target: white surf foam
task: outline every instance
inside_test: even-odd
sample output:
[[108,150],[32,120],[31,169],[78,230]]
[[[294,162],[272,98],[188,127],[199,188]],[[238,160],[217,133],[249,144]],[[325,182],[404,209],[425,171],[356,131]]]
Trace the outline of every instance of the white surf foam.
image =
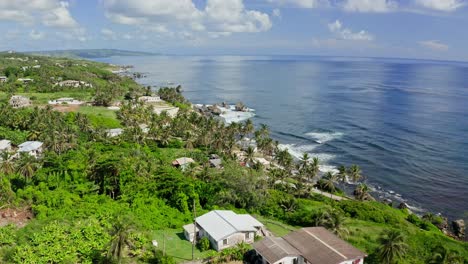
[[279,144],[278,147],[281,150],[287,150],[293,157],[297,159],[301,159],[302,158],[304,153],[308,153],[311,154],[310,157],[316,157],[310,153],[318,146],[314,145],[299,145],[299,146],[295,144]]
[[336,166],[328,165],[319,165],[319,171],[323,173],[325,173],[330,172],[334,174],[339,173],[339,171]]
[[255,116],[254,109],[252,109],[248,108],[246,112],[240,111],[235,111],[235,106],[230,104],[228,108],[222,107],[218,107],[221,111],[220,117],[228,124],[241,122],[251,118]]
[[316,143],[321,144],[325,143],[329,141],[337,139],[342,137],[344,134],[340,132],[311,132],[304,134],[309,137],[310,137],[315,140]]

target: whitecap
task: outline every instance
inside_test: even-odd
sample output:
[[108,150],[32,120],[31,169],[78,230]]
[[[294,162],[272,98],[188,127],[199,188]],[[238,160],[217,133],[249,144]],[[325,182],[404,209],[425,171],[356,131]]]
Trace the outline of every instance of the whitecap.
[[339,171],[336,166],[328,165],[319,165],[319,171],[323,173],[325,173],[330,172],[334,174],[339,173]]
[[306,133],[305,135],[312,138],[315,142],[319,144],[323,144],[329,141],[341,138],[344,134],[340,132],[308,132],[310,133]]
[[[281,150],[287,150],[293,157],[297,159],[301,159],[302,158],[304,153],[309,153],[317,147],[318,146],[312,145],[299,145],[299,146],[295,144],[279,144],[278,147]],[[311,155],[312,158],[315,155]]]

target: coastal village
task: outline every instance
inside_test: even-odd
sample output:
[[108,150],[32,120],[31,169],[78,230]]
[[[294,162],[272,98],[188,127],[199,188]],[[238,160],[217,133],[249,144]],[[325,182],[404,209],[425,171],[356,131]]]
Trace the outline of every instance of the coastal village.
[[[262,264],[348,264],[381,263],[378,242],[399,235],[396,228],[386,229],[386,224],[409,228],[413,235],[422,232],[424,239],[435,234],[457,247],[465,237],[464,221],[460,218],[449,223],[447,218],[428,214],[421,216],[414,214],[404,202],[395,204],[391,201],[376,201],[368,187],[362,181],[362,173],[357,165],[342,167],[336,172],[320,170],[319,160],[305,154],[301,160],[294,160],[286,150],[280,150],[277,142],[270,138],[267,126],[262,126],[256,130],[250,118],[254,116],[254,110],[239,102],[233,106],[225,102],[211,105],[193,105],[182,97],[181,86],[163,87],[158,91],[142,88],[126,76],[128,68],[113,67],[95,70],[109,80],[109,84],[101,80],[92,82],[91,74],[85,78],[67,78],[67,73],[44,77],[45,69],[63,71],[69,69],[85,72],[95,66],[91,63],[62,59],[40,64],[40,57],[7,53],[5,60],[15,62],[14,66],[0,68],[0,88],[7,87],[2,91],[5,113],[23,113],[27,116],[29,110],[60,116],[62,122],[75,122],[80,131],[89,131],[76,138],[65,128],[49,138],[32,129],[26,133],[19,133],[27,124],[0,121],[10,125],[10,129],[0,130],[0,163],[3,173],[12,178],[24,176],[23,185],[8,189],[9,198],[0,197],[8,211],[0,204],[0,239],[4,239],[3,226],[15,230],[16,206],[29,211],[27,222],[54,217],[53,206],[79,206],[88,202],[84,197],[103,197],[97,205],[89,207],[102,215],[96,221],[106,221],[110,217],[106,211],[114,206],[141,213],[140,218],[148,217],[149,226],[160,224],[162,228],[154,228],[151,238],[144,238],[142,234],[132,236],[130,232],[139,226],[122,223],[113,227],[108,240],[125,237],[133,239],[131,243],[122,240],[122,249],[133,264],[140,255],[154,254],[160,263],[229,263],[238,262]],[[53,200],[37,206],[33,204],[47,199],[32,190],[35,185],[51,194],[63,184],[72,182],[86,173],[90,173],[90,180],[78,179],[70,189],[77,192],[70,198],[54,196]],[[19,264],[22,259],[14,241],[3,242]],[[96,144],[94,152],[87,153],[89,166],[74,160],[85,152],[92,144]],[[132,87],[112,98],[106,96],[116,90],[118,81],[120,85],[131,83]],[[340,190],[339,186],[353,186],[356,190],[348,194]],[[148,187],[159,184],[155,189],[133,190],[139,184]],[[81,114],[91,116],[95,123],[81,120]],[[201,130],[196,124],[211,125],[211,129]],[[232,133],[230,137],[222,138],[217,132]],[[400,253],[400,261],[408,250],[406,245]],[[43,166],[43,178],[34,176]],[[265,205],[261,202],[267,197],[275,197]],[[57,147],[63,136],[66,142],[63,147]],[[162,193],[158,197],[150,196],[155,190]],[[94,222],[80,229],[85,233]],[[20,164],[16,173],[12,168],[15,163]],[[355,221],[352,225],[344,226],[349,219]],[[50,164],[68,168],[58,170]],[[106,257],[110,254],[102,249],[101,255]],[[37,115],[31,122],[38,122],[41,118]],[[51,122],[40,125],[46,130]],[[30,87],[45,90],[31,92]],[[110,151],[100,157],[98,151]],[[120,198],[125,206],[115,204]],[[182,182],[181,186],[171,186],[178,181]],[[102,248],[109,246],[107,241],[102,243]],[[99,92],[100,87],[112,87]],[[104,230],[104,224],[99,224],[99,230]],[[149,192],[149,198],[140,198]],[[157,212],[145,209],[159,208]],[[33,250],[26,245],[24,251]],[[214,139],[205,138],[211,133]],[[159,159],[149,159],[152,154]],[[124,162],[127,167],[117,167]],[[23,203],[13,200],[23,198]],[[76,254],[75,262],[81,262]],[[43,263],[59,263],[51,260]],[[200,199],[205,192],[211,193]],[[131,93],[133,89],[142,91]],[[124,178],[128,174],[134,178]]]

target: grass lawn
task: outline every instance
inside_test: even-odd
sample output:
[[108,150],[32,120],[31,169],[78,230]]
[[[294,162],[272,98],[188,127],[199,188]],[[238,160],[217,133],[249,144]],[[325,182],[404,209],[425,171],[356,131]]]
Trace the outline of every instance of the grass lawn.
[[[158,247],[160,250],[164,250],[164,240],[165,242],[165,250],[167,255],[175,258],[178,263],[188,261],[192,259],[192,243],[186,240],[183,232],[182,228],[178,229],[158,230],[153,233],[153,239],[158,242]],[[194,255],[195,259],[203,259],[207,257],[213,251],[209,251],[201,252],[195,247]]]
[[101,126],[107,128],[117,128],[121,127],[121,123],[117,120],[116,111],[114,110],[110,110],[105,107],[87,106],[81,106],[78,110],[79,113],[87,114],[91,122],[94,126]]
[[[26,93],[22,92],[15,93],[15,95],[21,95],[29,97],[34,105],[42,105],[47,104],[49,100],[52,100],[60,98],[69,97],[79,100],[86,101],[90,100],[92,97],[92,93],[80,90],[75,91],[65,91],[49,93],[42,93],[30,92]],[[6,101],[10,98],[7,98],[8,94],[4,92],[0,92],[0,100]]]
[[255,218],[266,226],[266,228],[276,236],[280,237],[285,235],[291,232],[292,231],[299,229],[298,228],[285,224],[282,223],[278,221],[269,219],[262,216],[256,215],[254,215]]

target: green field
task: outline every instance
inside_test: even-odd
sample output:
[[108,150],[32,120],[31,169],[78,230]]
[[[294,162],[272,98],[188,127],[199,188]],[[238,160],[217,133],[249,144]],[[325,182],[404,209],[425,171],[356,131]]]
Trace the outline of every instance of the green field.
[[89,118],[91,122],[94,126],[100,126],[106,128],[117,128],[121,127],[121,123],[117,120],[116,111],[114,110],[110,110],[105,107],[89,106],[81,106],[78,110],[77,112],[82,113],[88,115]]
[[[158,242],[158,249],[165,251],[167,255],[175,258],[178,263],[187,261],[192,260],[192,243],[185,239],[182,227],[179,229],[172,229],[155,231],[152,238]],[[194,258],[198,260],[208,257],[211,251],[200,252],[195,246],[194,249]]]

